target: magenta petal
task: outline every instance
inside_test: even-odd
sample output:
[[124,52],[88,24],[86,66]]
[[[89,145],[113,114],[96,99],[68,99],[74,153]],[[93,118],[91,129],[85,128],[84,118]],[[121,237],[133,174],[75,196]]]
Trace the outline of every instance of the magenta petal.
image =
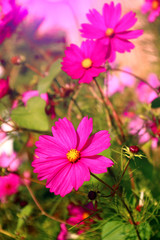
[[114,38],[113,41],[113,47],[114,49],[112,50],[117,51],[121,53],[126,52],[124,51],[131,52],[129,51],[135,47],[134,44],[127,40],[118,38]]
[[93,78],[89,72],[90,71],[86,70],[84,75],[83,76],[79,81],[79,83],[85,83],[89,84],[93,79]]
[[54,136],[55,137],[58,144],[63,144],[64,148],[68,151],[69,150],[71,150],[71,148],[75,149],[77,145],[77,135],[72,123],[68,120],[66,119],[68,118],[62,118],[64,119],[59,119],[59,121],[55,122],[55,126],[52,127],[52,132]]
[[88,119],[88,115],[87,117],[84,117],[81,121],[77,129],[78,141],[78,143],[77,150],[81,150],[86,143],[87,140],[93,129],[93,122],[92,118]]
[[72,177],[71,178],[72,184],[76,191],[81,187],[84,181],[89,181],[90,179],[90,173],[88,167],[81,162],[81,158],[78,162],[72,165],[71,174]]
[[103,16],[95,9],[91,10],[90,10],[89,14],[86,15],[91,24],[97,27],[103,31],[105,31],[106,28]]
[[87,158],[86,157],[82,158],[81,157],[81,162],[89,168],[90,172],[97,174],[103,173],[107,172],[107,167],[111,167],[114,163],[109,159],[103,156],[99,155],[95,156]]
[[103,8],[103,15],[105,22],[107,28],[114,28],[119,20],[121,15],[121,7],[120,3],[115,6],[114,7],[114,3],[112,1],[110,5],[109,5],[106,3]]
[[80,31],[81,32],[81,36],[85,38],[96,39],[100,38],[105,37],[105,31],[93,25],[89,24],[81,24],[82,28]]
[[46,187],[49,188],[50,188],[50,192],[54,192],[57,196],[59,194],[63,197],[67,194],[72,191],[73,187],[72,185],[71,178],[72,177],[70,173],[71,172],[72,164],[68,163],[70,164],[67,165],[58,172],[58,174],[47,179],[47,182]]
[[132,39],[137,38],[143,34],[143,30],[134,30],[132,31],[127,31],[119,33],[116,34],[117,39],[118,38],[125,39]]
[[81,157],[86,157],[96,155],[101,152],[108,148],[111,144],[110,143],[110,135],[107,130],[103,130],[101,131],[100,131],[91,136],[88,140],[85,146],[84,145],[84,149],[81,152]]
[[[43,135],[39,137],[39,141],[37,141],[35,145],[38,147],[35,152],[39,157],[44,155],[45,156],[60,156],[58,157],[66,155],[66,151],[64,147],[60,142],[58,145],[58,143],[55,139],[54,137],[46,135]],[[45,148],[45,153],[43,153],[44,151]]]
[[116,26],[115,28],[115,32],[117,33],[125,31],[125,30],[130,28],[136,23],[137,19],[136,17],[135,19],[135,15],[137,15],[133,12],[131,11],[129,12],[123,16]]

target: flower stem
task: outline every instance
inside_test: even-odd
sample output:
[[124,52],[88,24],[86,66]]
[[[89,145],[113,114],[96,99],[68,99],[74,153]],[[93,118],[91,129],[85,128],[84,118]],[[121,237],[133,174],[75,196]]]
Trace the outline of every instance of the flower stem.
[[1,233],[14,239],[16,239],[16,236],[13,234],[7,231],[2,229],[1,227],[0,229],[0,233]]
[[[135,221],[134,220],[133,215],[132,217],[132,213],[125,201],[122,197],[120,193],[117,191],[116,190],[118,189],[115,189],[115,190],[101,179],[92,173],[90,174],[100,182],[102,183],[108,188],[118,195],[118,196],[126,209],[129,214],[135,229],[138,239],[141,240],[140,234],[139,234],[137,226]],[[128,166],[128,164],[130,163],[128,163],[126,167],[129,167]],[[105,197],[107,197],[111,196],[109,195],[107,196]],[[123,172],[124,173],[125,173],[126,170]],[[113,194],[110,195],[113,196]],[[124,168],[126,169],[128,168]],[[123,175],[125,174],[123,174],[121,174]]]
[[66,224],[71,226],[71,225],[64,221],[48,214],[42,207],[35,196],[29,185],[30,184],[25,183],[26,187],[28,190],[32,198],[36,205],[39,209],[41,211],[42,215],[44,215],[49,218],[55,221]]
[[[114,123],[115,120],[117,126],[118,126],[121,136],[121,140],[119,137],[120,144],[122,144],[125,140],[125,136],[123,130],[121,126],[122,124],[120,119],[115,109],[114,108],[114,107],[110,100],[106,95],[105,98],[102,90],[95,78],[94,77],[94,81],[98,89],[100,94],[105,107],[107,109],[111,120],[114,119],[114,122],[113,120],[112,122],[116,131],[117,131],[117,128]],[[112,115],[110,112],[111,109]]]
[[155,88],[151,86],[153,85],[151,85],[146,81],[142,78],[132,73],[125,70],[120,69],[116,68],[113,69],[111,68],[108,70],[115,71],[123,72],[130,75],[143,82],[146,84],[154,91],[158,94],[158,90]]

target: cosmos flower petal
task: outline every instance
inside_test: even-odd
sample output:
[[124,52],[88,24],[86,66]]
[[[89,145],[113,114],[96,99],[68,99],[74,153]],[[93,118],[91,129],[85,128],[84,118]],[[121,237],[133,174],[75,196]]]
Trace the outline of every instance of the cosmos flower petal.
[[121,15],[121,7],[120,3],[115,6],[114,7],[114,3],[112,1],[110,5],[106,3],[103,8],[103,15],[105,22],[107,28],[114,28],[119,20]]
[[88,119],[88,115],[87,117],[84,117],[81,121],[77,129],[78,141],[78,143],[77,150],[81,150],[86,143],[87,140],[93,129],[93,122],[92,118]]
[[92,24],[102,30],[106,30],[104,29],[106,28],[103,16],[95,9],[93,9],[89,11],[89,14],[86,14],[87,17],[91,24]]
[[109,159],[103,156],[99,155],[95,156],[87,158],[88,157],[81,158],[81,162],[89,168],[90,172],[97,174],[101,173],[105,173],[107,168],[107,167],[111,167],[114,163]]
[[[66,151],[63,144],[57,142],[54,137],[46,135],[44,135],[39,137],[39,141],[36,142],[36,146],[39,148],[35,151],[36,155],[40,156],[41,155],[42,157],[43,153],[42,154],[44,148],[45,150],[45,157],[46,155],[53,156],[61,156],[65,154],[66,152]],[[54,148],[54,152],[53,150]]]
[[73,188],[71,180],[72,177],[71,172],[72,174],[71,167],[72,169],[72,164],[68,164],[57,173],[59,174],[57,174],[52,177],[47,179],[47,183],[46,185],[47,189],[48,187],[50,188],[50,192],[54,192],[56,196],[57,195],[59,194],[63,197],[67,194],[72,191]]
[[81,24],[82,29],[80,29],[81,35],[82,37],[92,39],[100,38],[105,36],[105,31],[101,29],[100,28],[90,24]]
[[112,41],[114,41],[114,51],[118,51],[118,52],[122,53],[126,51],[130,52],[132,48],[133,49],[135,47],[134,44],[127,40],[118,38],[116,38]]
[[115,28],[115,32],[117,33],[125,31],[125,30],[130,28],[137,22],[137,18],[134,16],[137,15],[133,12],[131,11],[129,12],[122,17],[121,19],[117,24]]
[[88,140],[85,146],[84,145],[84,149],[81,152],[81,157],[86,157],[96,155],[99,153],[100,153],[106,149],[111,145],[110,143],[110,139],[108,131],[104,130],[103,130],[101,131],[100,131],[92,135]]
[[88,167],[81,162],[81,161],[80,159],[79,163],[75,164],[73,164],[71,171],[73,172],[71,173],[73,177],[71,178],[73,187],[76,189],[74,190],[76,190],[80,189],[78,188],[81,187],[84,181],[89,181],[90,179],[90,173]]
[[59,121],[55,122],[55,126],[52,127],[52,131],[53,135],[56,139],[58,143],[62,143],[65,149],[70,150],[71,148],[75,149],[77,145],[77,135],[73,125],[67,118],[62,118],[64,119],[59,119]]
[[143,34],[143,30],[133,30],[131,31],[127,31],[118,33],[117,36],[118,38],[125,39],[133,39],[138,37],[142,35]]

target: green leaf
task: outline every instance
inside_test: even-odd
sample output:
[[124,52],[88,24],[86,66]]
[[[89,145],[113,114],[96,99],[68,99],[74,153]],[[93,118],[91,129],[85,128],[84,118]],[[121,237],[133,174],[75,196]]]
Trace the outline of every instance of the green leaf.
[[[102,231],[102,240],[114,240],[112,239],[121,240],[131,240],[137,239],[137,237],[135,229],[133,225],[132,224],[128,224],[119,220],[121,221],[112,221],[108,222],[103,226]],[[144,223],[140,223],[142,224],[138,225],[138,229],[141,237],[143,240],[149,240],[151,235],[151,228],[148,222]]]
[[42,99],[39,97],[34,97],[30,99],[29,99],[27,103],[27,106],[23,107],[18,107],[12,110],[11,117],[13,121],[15,121],[18,126],[21,127],[34,130],[47,131],[49,127],[49,124],[48,119],[45,112],[45,108],[46,102]]
[[48,76],[44,77],[46,78],[41,78],[38,85],[38,89],[39,93],[43,93],[47,92],[47,91],[51,84],[53,80],[57,75],[60,72],[61,68],[61,59],[59,59],[51,66]]
[[17,213],[18,219],[19,217],[17,224],[17,230],[21,228],[25,222],[26,218],[30,216],[32,212],[32,206],[30,205],[28,205],[24,207],[18,215]]
[[159,97],[155,99],[151,102],[151,107],[154,108],[159,108],[160,106],[160,97]]
[[132,228],[134,232],[134,230],[132,225],[126,224],[121,221],[110,221],[112,222],[108,222],[103,226],[102,233],[102,240],[114,240],[112,239],[121,240],[125,240],[126,238],[126,237],[131,230],[131,228]]

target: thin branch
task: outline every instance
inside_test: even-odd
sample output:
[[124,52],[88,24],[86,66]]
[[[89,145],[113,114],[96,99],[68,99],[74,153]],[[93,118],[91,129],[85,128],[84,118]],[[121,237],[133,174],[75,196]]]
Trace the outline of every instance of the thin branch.
[[29,185],[30,184],[25,183],[26,186],[32,198],[36,205],[39,209],[40,210],[42,215],[44,215],[49,218],[55,221],[66,224],[67,225],[68,225],[72,226],[63,220],[57,218],[48,214],[42,207],[35,196]]
[[18,238],[13,234],[7,231],[2,229],[1,227],[0,229],[0,233],[1,233],[14,239]]

